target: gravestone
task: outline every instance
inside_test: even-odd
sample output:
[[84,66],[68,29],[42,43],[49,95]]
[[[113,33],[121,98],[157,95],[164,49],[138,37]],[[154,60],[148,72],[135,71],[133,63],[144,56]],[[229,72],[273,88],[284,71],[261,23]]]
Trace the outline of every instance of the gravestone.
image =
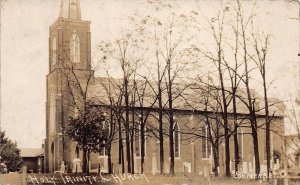
[[242,166],[242,170],[243,174],[248,174],[248,167],[247,169],[248,165],[247,167],[247,162],[243,162]]
[[60,167],[60,171],[59,169],[60,173],[64,174],[62,173],[65,173],[66,169],[65,171],[66,168],[64,162],[65,161],[62,161]]

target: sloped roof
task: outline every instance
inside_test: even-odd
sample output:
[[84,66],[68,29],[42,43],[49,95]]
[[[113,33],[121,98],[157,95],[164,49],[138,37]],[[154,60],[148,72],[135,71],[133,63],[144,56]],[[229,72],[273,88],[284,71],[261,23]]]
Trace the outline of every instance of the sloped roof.
[[44,149],[42,148],[22,148],[20,149],[21,153],[20,152],[21,157],[34,157],[43,156],[44,154]]
[[[173,96],[177,98],[173,102],[173,108],[183,110],[191,110],[220,112],[221,111],[218,107],[219,100],[215,100],[215,96],[221,96],[215,94],[214,95],[212,91],[207,93],[205,87],[195,84],[188,84],[174,83],[172,87],[174,93]],[[99,77],[95,77],[92,84],[90,84],[88,92],[88,97],[94,104],[99,105],[109,105],[109,97],[110,95],[115,103],[120,95],[120,88],[122,87],[123,79],[111,78]],[[151,107],[156,108],[159,106],[154,102],[156,95],[152,88],[156,90],[157,82],[147,82],[153,86],[147,85],[145,91],[145,95],[143,107]],[[285,107],[284,104],[277,99],[269,98],[269,109],[270,115],[279,116],[283,116]],[[236,99],[237,103],[237,113],[243,114],[247,114],[249,113],[247,108],[240,98],[245,99],[246,101],[246,89],[237,89],[237,96],[241,97]],[[252,97],[255,101],[255,107],[257,111],[257,114],[264,115],[264,103],[263,98],[256,91],[252,89],[251,91]],[[144,88],[143,84],[145,84],[145,80],[138,80],[136,81],[138,88]],[[162,97],[165,106],[168,100],[166,91],[163,92]],[[231,100],[228,109],[228,113],[233,113]],[[131,89],[133,85],[133,81],[129,79],[129,89]],[[204,103],[206,97],[210,105],[207,107]],[[140,107],[138,102],[135,107]],[[226,98],[231,98],[228,94]]]

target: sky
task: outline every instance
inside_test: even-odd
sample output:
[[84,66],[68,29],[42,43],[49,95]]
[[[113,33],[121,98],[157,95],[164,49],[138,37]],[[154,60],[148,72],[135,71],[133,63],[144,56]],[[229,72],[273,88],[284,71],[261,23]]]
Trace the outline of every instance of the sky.
[[[42,141],[45,137],[46,113],[45,109],[46,95],[46,76],[48,72],[48,49],[49,27],[57,18],[59,14],[59,10],[60,0],[7,0],[2,4],[1,15],[1,129],[6,131],[8,137],[16,141],[19,147],[41,147]],[[299,4],[296,2],[290,2],[287,0],[257,0],[258,18],[258,22],[268,32],[272,34],[272,38],[269,57],[272,62],[269,66],[269,72],[268,80],[275,80],[269,94],[285,101],[289,101],[290,97],[295,97],[299,88],[299,69],[300,61],[297,55],[299,51]],[[145,1],[129,0],[81,0],[81,5],[82,19],[91,21],[92,47],[92,53],[96,51],[96,46],[103,40],[114,38],[128,25],[126,18],[131,15],[137,12],[142,12],[151,13],[145,4]],[[216,12],[216,5],[221,1],[195,0],[176,0],[168,2],[172,3],[178,12],[187,12],[195,8],[209,16]],[[243,1],[246,7],[251,7],[254,1]]]

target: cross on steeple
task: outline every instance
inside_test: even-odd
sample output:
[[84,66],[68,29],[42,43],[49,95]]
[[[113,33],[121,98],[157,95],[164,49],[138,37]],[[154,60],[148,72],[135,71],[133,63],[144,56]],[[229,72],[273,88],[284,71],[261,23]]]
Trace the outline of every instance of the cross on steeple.
[[61,0],[60,10],[59,17],[62,18],[78,20],[81,20],[81,14],[80,5],[80,1],[78,0]]

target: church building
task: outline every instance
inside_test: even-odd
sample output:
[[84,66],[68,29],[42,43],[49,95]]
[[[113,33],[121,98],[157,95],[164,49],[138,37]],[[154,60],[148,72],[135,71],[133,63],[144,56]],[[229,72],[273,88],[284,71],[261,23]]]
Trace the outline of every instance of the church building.
[[[81,16],[80,0],[61,0],[59,16],[49,29],[49,72],[47,76],[46,125],[45,154],[45,171],[51,173],[60,170],[63,163],[67,172],[81,172],[83,158],[82,153],[76,145],[67,135],[66,130],[69,118],[76,115],[76,107],[70,103],[75,95],[71,93],[68,88],[69,81],[66,76],[66,63],[72,64],[72,71],[68,71],[77,77],[72,80],[81,84],[81,88],[86,88],[85,83],[90,81],[92,85],[88,88],[93,92],[84,97],[87,98],[103,110],[109,105],[106,97],[99,101],[93,101],[93,94],[104,98],[102,83],[108,79],[101,77],[95,77],[91,62],[91,32],[90,28],[91,22],[83,20]],[[187,173],[204,174],[206,169],[210,166],[212,172],[212,147],[209,141],[205,137],[191,138],[182,132],[189,124],[193,127],[203,125],[202,132],[204,136],[208,136],[208,130],[203,122],[204,114],[214,114],[214,112],[208,111],[204,112],[203,107],[198,109],[190,109],[179,99],[175,102],[178,106],[174,112],[174,144],[175,166],[175,174],[180,173]],[[146,131],[144,173],[160,173],[159,152],[160,154],[159,140],[153,136],[150,130],[158,127],[157,114],[157,108],[151,108],[152,113],[146,123],[152,126],[145,129],[150,132]],[[250,134],[250,128],[239,128],[240,162],[241,170],[245,173],[254,172],[254,162],[253,155],[252,138]],[[283,114],[281,111],[277,111],[272,123],[276,127],[276,131],[272,130],[271,137],[271,150],[272,166],[276,165],[276,160],[280,156],[275,154],[282,152],[283,140],[281,137],[284,133]],[[102,150],[97,153],[92,153],[90,160],[90,168],[91,172],[97,172],[98,167],[101,166],[101,171],[108,172],[108,159],[106,150]],[[140,137],[134,141],[133,156],[135,173],[141,173],[141,154]],[[265,128],[258,131],[261,170],[264,171],[266,167],[265,146]],[[118,173],[120,168],[118,154],[119,148],[118,141],[112,143],[111,150],[111,158],[113,166],[113,172]],[[169,143],[166,135],[164,142],[165,173],[168,173],[170,164]],[[219,149],[219,172],[224,174],[225,164],[225,158],[224,143],[221,143]],[[231,170],[234,171],[234,154],[233,137],[230,138],[230,146]],[[257,115],[257,123],[262,126],[265,120],[263,113]],[[247,112],[244,108],[240,108],[238,116],[247,116]]]

